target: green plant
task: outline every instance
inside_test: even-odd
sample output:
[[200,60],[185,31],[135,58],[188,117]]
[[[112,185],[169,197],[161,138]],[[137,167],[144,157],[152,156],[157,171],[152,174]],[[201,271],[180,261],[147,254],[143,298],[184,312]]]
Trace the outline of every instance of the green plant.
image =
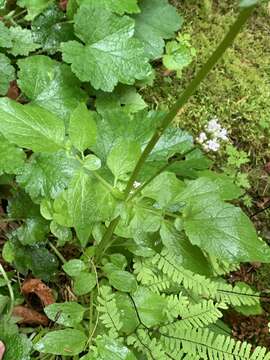
[[175,40],[169,41],[166,45],[166,52],[163,58],[163,64],[168,70],[172,70],[177,72],[177,77],[181,78],[182,74],[182,70],[190,64],[196,54],[195,48],[191,46],[190,41],[190,34],[185,34],[183,35],[179,34]]
[[[118,85],[113,94],[104,94],[101,90],[111,91],[119,81],[126,85],[150,76],[149,60],[162,56],[164,42],[179,26],[179,18],[166,1],[159,2],[142,2],[140,15],[135,15],[135,22],[125,15],[120,17],[125,12],[138,12],[137,1],[69,1],[67,16],[74,20],[75,34],[71,31],[70,39],[66,39],[67,29],[61,34],[57,49],[42,34],[42,24],[48,26],[47,11],[57,11],[48,7],[50,1],[40,1],[37,5],[21,0],[18,4],[28,9],[26,20],[31,20],[39,33],[30,34],[28,29],[16,29],[29,40],[27,46],[15,39],[13,26],[3,28],[6,49],[13,55],[25,55],[43,46],[48,53],[56,54],[61,48],[64,60],[70,67],[44,55],[35,55],[17,61],[19,86],[28,103],[24,105],[8,98],[0,98],[1,172],[15,177],[2,179],[9,187],[7,216],[1,222],[18,220],[19,226],[10,233],[3,249],[3,258],[24,275],[30,270],[34,276],[57,283],[58,257],[78,301],[60,301],[44,307],[45,314],[54,324],[54,329],[31,330],[29,338],[14,324],[13,305],[20,302],[19,289],[12,286],[13,274],[0,267],[3,276],[2,321],[0,325],[0,337],[7,347],[5,360],[18,358],[22,360],[68,358],[87,360],[102,359],[258,359],[269,359],[266,349],[258,347],[252,352],[250,344],[235,341],[220,319],[227,308],[259,307],[261,295],[242,282],[233,286],[225,282],[222,276],[237,267],[240,262],[255,261],[270,262],[270,248],[257,237],[254,227],[242,210],[229,203],[242,193],[226,175],[207,171],[209,162],[188,133],[170,124],[232,42],[255,8],[255,1],[243,1],[240,15],[225,38],[170,110],[166,113],[146,110],[144,102],[134,89]],[[77,258],[65,259],[65,246],[74,243],[81,253]],[[165,16],[162,30],[155,26],[160,19],[151,17],[154,10]],[[11,12],[3,18],[12,24],[21,15]],[[153,41],[142,46],[139,39],[144,40],[146,28]],[[95,30],[89,35],[89,26]],[[54,26],[51,36],[56,37]]]
[[[249,179],[248,172],[242,171],[243,165],[250,163],[250,159],[245,151],[241,150],[237,150],[232,144],[226,146],[227,164],[223,167],[223,171],[234,180],[235,183],[245,191],[249,190],[251,187]],[[252,205],[252,200],[249,195],[245,194],[243,198],[244,204],[249,207]]]

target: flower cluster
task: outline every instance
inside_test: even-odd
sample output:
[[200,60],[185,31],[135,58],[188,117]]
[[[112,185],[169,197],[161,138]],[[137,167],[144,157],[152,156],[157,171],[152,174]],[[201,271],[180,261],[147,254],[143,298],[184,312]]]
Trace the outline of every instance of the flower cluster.
[[216,118],[211,119],[205,127],[205,131],[201,132],[196,140],[197,140],[198,143],[202,145],[205,151],[214,151],[214,152],[218,151],[221,145],[221,141],[228,141],[227,132],[226,128],[222,128],[218,121],[218,117],[214,117]]
[[141,183],[137,181],[134,181],[133,186],[135,189],[139,188],[141,185]]

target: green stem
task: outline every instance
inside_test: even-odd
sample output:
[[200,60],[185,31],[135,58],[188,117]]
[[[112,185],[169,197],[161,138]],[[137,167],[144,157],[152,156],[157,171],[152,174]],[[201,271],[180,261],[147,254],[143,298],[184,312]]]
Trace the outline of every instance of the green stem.
[[14,297],[14,293],[9,279],[1,263],[0,264],[0,272],[2,275],[7,284],[8,290],[9,290],[10,300],[10,305],[8,315],[8,317],[11,317],[14,306],[15,299]]
[[45,360],[51,360],[52,358],[51,354],[42,355],[42,353],[38,358],[38,359]]
[[96,249],[96,256],[97,262],[99,261],[102,256],[104,252],[108,246],[113,235],[115,229],[120,219],[120,216],[119,216],[113,220],[109,225],[101,241],[98,245]]
[[[155,132],[142,153],[129,180],[125,190],[123,200],[127,200],[134,183],[136,180],[146,160],[160,138],[169,125],[170,125],[177,114],[187,102],[192,95],[194,94],[201,83],[212,69],[225,52],[232,44],[242,27],[247,21],[254,10],[256,5],[243,9],[223,40],[208,60],[199,71],[195,77],[190,83],[182,94],[165,116],[161,124]],[[97,248],[97,260],[101,257],[104,251],[108,246],[114,231],[121,217],[117,217],[110,224]]]
[[25,9],[20,12],[16,14],[13,14],[15,15],[11,17],[14,19],[14,20],[19,17],[27,13],[27,10]]
[[89,316],[89,349],[91,345],[91,341],[90,340],[92,336],[93,330],[93,309],[94,311],[93,305],[94,307],[93,300],[93,294],[90,295],[90,299]]
[[[89,337],[87,342],[86,345],[89,349],[90,352],[92,344],[93,338],[99,322],[99,312],[97,308],[95,313],[96,315],[96,319],[95,324],[93,323],[94,309],[94,301],[93,294],[90,294],[90,300],[89,317],[90,315],[89,324]],[[97,270],[95,265],[92,259],[90,257],[89,260],[90,261],[92,266],[92,270],[94,271],[96,278],[97,288],[97,292],[99,296],[100,291],[99,284],[99,280]],[[86,346],[85,349],[86,351]]]
[[175,103],[167,114],[164,118],[161,124],[154,134],[146,147],[141,155],[133,172],[130,178],[124,193],[127,197],[132,188],[134,181],[136,181],[137,177],[147,158],[164,132],[171,123],[177,114],[187,102],[189,99],[195,92],[201,83],[223,55],[227,48],[231,46],[234,40],[240,31],[242,27],[246,22],[254,10],[255,6],[252,6],[243,10],[242,10],[237,19],[223,40],[214,52],[195,77],[190,83],[186,89]]
[[[101,176],[96,172],[94,171],[88,171],[86,172],[90,175],[92,175],[98,179],[112,194],[114,194],[116,193],[116,189],[110,184]],[[84,162],[83,159],[82,159],[78,156],[76,156],[76,158],[83,166]],[[84,157],[83,153],[81,154],[82,158]]]
[[22,219],[8,218],[0,218],[0,224],[3,223],[5,223],[17,221],[21,220]]
[[[94,310],[94,298],[92,292],[90,295],[89,320],[89,336],[88,340],[87,345],[89,348],[89,352],[92,344],[92,339],[96,330],[96,328],[98,324],[98,311],[97,314],[96,321],[95,325],[93,322]],[[95,264],[91,258],[89,258],[92,268],[92,270],[95,274],[97,285],[97,289],[99,295],[99,280],[97,270]]]
[[138,208],[143,209],[147,211],[156,215],[160,215],[162,214],[172,218],[176,218],[175,219],[179,218],[179,214],[174,213],[167,211],[163,212],[158,209],[150,208],[146,206],[141,206],[137,204],[135,206]]
[[132,193],[128,199],[128,201],[132,200],[135,197],[139,194],[140,194],[143,189],[148,185],[159,175],[172,165],[173,163],[184,160],[187,155],[193,152],[196,148],[195,146],[180,156],[172,160],[171,162],[167,163],[153,174],[150,178],[146,181],[138,188]]
[[54,251],[57,256],[61,261],[64,265],[66,262],[67,262],[65,258],[63,256],[54,245],[50,242],[49,241],[49,245],[53,251]]
[[75,21],[73,20],[65,20],[67,21],[63,21],[56,24],[74,24]]
[[115,188],[110,184],[102,177],[100,175],[93,171],[93,172],[90,173],[97,178],[113,195],[115,191]]

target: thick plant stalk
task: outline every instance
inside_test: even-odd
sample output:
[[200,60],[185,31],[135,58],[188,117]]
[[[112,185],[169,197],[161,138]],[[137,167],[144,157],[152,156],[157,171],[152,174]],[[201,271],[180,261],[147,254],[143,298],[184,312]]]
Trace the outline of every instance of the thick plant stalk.
[[[232,45],[236,37],[254,10],[256,5],[251,6],[243,9],[223,40],[213,53],[206,63],[202,67],[195,77],[190,83],[186,89],[165,116],[161,124],[157,129],[142,153],[129,180],[124,193],[124,200],[127,200],[134,183],[145,162],[160,138],[169,125],[170,125],[177,114],[187,102],[192,95],[194,94],[201,83],[223,55],[227,49]],[[118,217],[112,221],[109,226],[97,248],[96,255],[96,259],[100,258],[110,242],[114,231],[121,217]]]
[[195,92],[201,83],[223,55],[227,48],[231,46],[242,27],[246,22],[254,10],[255,6],[252,6],[243,10],[242,10],[237,19],[223,40],[214,52],[195,77],[190,83],[186,89],[175,103],[167,114],[147,145],[142,154],[130,178],[125,191],[125,196],[129,196],[128,195],[133,186],[134,181],[135,181],[147,158],[166,129],[171,123],[177,114]]

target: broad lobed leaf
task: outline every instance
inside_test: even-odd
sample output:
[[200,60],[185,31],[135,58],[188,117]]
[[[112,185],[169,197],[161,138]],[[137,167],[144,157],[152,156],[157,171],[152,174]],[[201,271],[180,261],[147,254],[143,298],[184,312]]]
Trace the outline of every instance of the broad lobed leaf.
[[43,50],[49,53],[49,54],[53,54],[60,51],[60,43],[75,39],[74,38],[73,25],[69,22],[67,20],[64,12],[60,10],[56,4],[53,4],[46,9],[38,16],[34,19],[31,25],[32,34],[35,42],[42,45]]
[[5,26],[4,22],[0,22],[0,47],[3,48],[8,48],[12,47],[12,43],[10,33],[9,28]]
[[142,79],[146,77],[150,71],[150,67],[144,54],[143,46],[138,39],[133,38],[135,25],[133,20],[126,16],[120,17],[105,9],[99,8],[87,3],[82,5],[79,9],[75,17],[75,33],[85,45],[76,41],[72,41],[62,44],[63,60],[71,65],[72,70],[81,81],[90,81],[94,88],[106,91],[112,91],[118,82],[129,84],[133,84],[136,79]]
[[69,185],[67,193],[67,201],[68,211],[71,218],[79,239],[82,245],[86,245],[86,244],[91,233],[95,222],[110,220],[117,202],[108,188],[107,188],[93,175],[87,173],[83,170],[82,170],[75,174]]
[[17,2],[19,6],[27,9],[28,13],[26,17],[27,20],[32,20],[38,15],[45,9],[54,1],[52,0],[18,0]]
[[0,135],[0,175],[3,173],[13,174],[17,174],[24,164],[26,156],[23,150],[8,142],[4,137]]
[[155,112],[150,112],[142,111],[135,114],[129,114],[119,109],[111,110],[101,114],[102,116],[97,119],[97,140],[96,144],[93,148],[94,151],[104,162],[113,147],[119,140],[124,139],[129,142],[136,142],[140,144],[141,148],[145,147],[160,120],[160,114]]
[[44,198],[56,198],[68,185],[76,171],[79,167],[79,163],[74,158],[69,156],[63,151],[59,151],[52,154],[33,154],[30,159],[20,171],[17,177],[18,182],[31,197],[34,201]]
[[150,59],[156,59],[161,57],[162,55],[165,44],[164,40],[173,37],[174,33],[180,29],[183,21],[181,17],[178,14],[175,8],[169,4],[167,0],[141,0],[139,4],[140,5],[141,13],[135,16],[135,36],[143,42],[145,50],[145,52]]
[[116,180],[128,180],[128,176],[134,168],[141,154],[140,146],[137,142],[133,141],[120,140],[112,149],[108,155],[107,160],[107,165],[114,175]]
[[86,105],[80,103],[76,108],[71,114],[70,118],[69,129],[69,136],[72,143],[80,152],[82,152],[89,148],[96,143],[96,132],[97,132],[95,119],[97,113],[88,111]]
[[125,13],[136,13],[140,12],[140,10],[138,4],[137,5],[138,0],[78,0],[79,5],[84,4],[92,4],[96,6],[98,6],[102,9],[106,9],[116,13],[122,15]]
[[18,63],[20,70],[18,74],[18,83],[24,95],[30,99],[32,104],[36,104],[50,111],[59,117],[65,120],[68,120],[71,113],[77,106],[79,102],[84,102],[86,99],[86,95],[80,88],[80,83],[73,74],[67,65],[58,62],[44,55],[36,55],[18,61]]
[[165,208],[176,203],[176,199],[178,195],[182,192],[185,187],[185,184],[177,178],[175,174],[170,172],[164,172],[159,175],[147,186],[143,189],[142,194],[144,196],[156,200],[161,207]]
[[10,60],[6,55],[2,54],[0,54],[0,95],[6,95],[8,91],[9,87],[11,81],[15,79],[15,70],[13,66],[11,64]]
[[53,152],[63,148],[64,144],[65,130],[64,123],[54,115],[48,111],[36,105],[22,105],[16,102],[6,98],[0,98],[0,131],[8,141],[22,147],[27,148],[37,152]]
[[255,228],[249,219],[241,209],[229,204],[224,203],[215,197],[210,196],[203,199],[190,201],[187,207],[184,211],[184,229],[190,240],[193,244],[198,246],[217,257],[229,262],[242,262],[255,261],[268,262],[270,259],[270,248],[262,240],[258,239]]
[[8,52],[15,56],[21,55],[25,56],[41,47],[41,45],[37,43],[34,42],[34,40],[32,32],[28,29],[24,29],[19,26],[15,26],[17,27],[11,27],[10,30],[10,34],[12,43],[12,47],[8,50]]

